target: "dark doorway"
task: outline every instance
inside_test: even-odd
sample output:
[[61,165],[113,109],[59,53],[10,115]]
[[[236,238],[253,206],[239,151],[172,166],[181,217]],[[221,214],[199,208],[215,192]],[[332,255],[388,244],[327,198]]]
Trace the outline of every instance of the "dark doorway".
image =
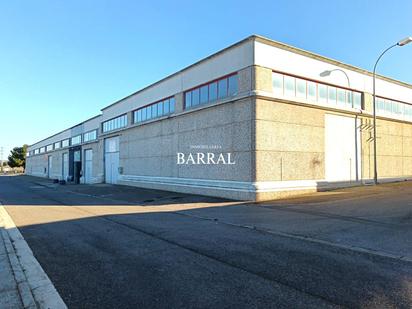
[[69,175],[70,181],[74,182],[75,184],[79,184],[80,182],[82,164],[81,163],[81,148],[80,146],[78,147],[74,147],[69,150]]

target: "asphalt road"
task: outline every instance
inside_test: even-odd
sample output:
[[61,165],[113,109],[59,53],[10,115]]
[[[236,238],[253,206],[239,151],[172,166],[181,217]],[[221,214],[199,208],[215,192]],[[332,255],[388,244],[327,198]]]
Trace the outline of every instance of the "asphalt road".
[[[353,229],[359,233],[361,224],[372,236],[375,225],[351,220],[349,214],[340,216],[324,210],[316,213],[302,213],[302,205],[293,206],[287,217],[282,216],[281,204],[258,207],[220,200],[165,192],[105,185],[91,186],[61,186],[33,177],[0,177],[0,200],[4,205],[69,308],[295,308],[352,307],[367,308],[412,307],[412,263],[395,257],[405,245],[401,239],[392,252],[394,257],[370,251],[356,250],[364,243],[357,243],[354,250],[350,250],[351,238],[344,236]],[[324,243],[293,237],[297,230],[312,237],[321,236],[319,231],[337,224],[346,242],[338,243],[336,230]],[[288,225],[276,224],[277,216],[287,221]],[[272,233],[277,228],[291,236]],[[386,222],[394,225],[392,229],[397,230],[398,223]],[[392,233],[391,241],[396,241],[396,233]],[[332,244],[346,244],[348,249]],[[409,232],[408,222],[404,223]],[[306,219],[311,225],[304,224]],[[351,200],[346,204],[353,205]]]

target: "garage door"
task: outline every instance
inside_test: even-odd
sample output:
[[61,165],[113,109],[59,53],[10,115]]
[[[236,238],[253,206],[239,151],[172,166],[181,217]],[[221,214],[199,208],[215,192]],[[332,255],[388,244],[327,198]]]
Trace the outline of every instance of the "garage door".
[[326,114],[325,117],[325,176],[327,181],[352,181],[359,180],[360,170],[360,147],[358,146],[360,136],[358,126],[358,122],[355,118],[336,115]]
[[84,181],[87,185],[88,184],[92,183],[92,164],[93,154],[92,149],[87,149],[86,151],[85,149],[84,156],[85,160],[84,162],[85,166],[84,171]]
[[105,139],[105,182],[107,183],[116,184],[118,180],[119,170],[118,172],[119,166],[119,137],[114,137]]

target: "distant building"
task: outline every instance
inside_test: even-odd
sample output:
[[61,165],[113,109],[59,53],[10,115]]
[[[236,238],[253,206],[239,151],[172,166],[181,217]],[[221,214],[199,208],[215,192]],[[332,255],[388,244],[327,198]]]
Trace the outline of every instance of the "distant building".
[[[373,176],[372,76],[371,72],[258,36],[251,36],[102,109],[102,114],[29,146],[26,174],[63,179],[84,183],[104,182],[239,199],[265,200],[298,193],[370,182]],[[410,179],[412,174],[412,85],[378,75],[377,88],[378,173],[381,181]],[[208,154],[230,154],[234,164],[226,164],[199,160],[198,153]],[[178,153],[185,159],[184,164],[178,164]],[[329,76],[320,75],[326,70],[333,71]],[[197,165],[190,160],[190,154],[194,155]]]

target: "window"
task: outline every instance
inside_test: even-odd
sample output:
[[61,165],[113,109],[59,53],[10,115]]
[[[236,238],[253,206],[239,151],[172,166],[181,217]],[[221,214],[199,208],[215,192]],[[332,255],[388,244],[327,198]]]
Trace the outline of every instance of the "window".
[[45,151],[45,147],[41,147],[40,149],[40,153],[44,153]]
[[125,114],[118,117],[103,122],[102,129],[104,133],[107,132],[114,130],[116,130],[127,126],[127,114]]
[[175,111],[175,98],[173,97],[171,98],[170,99],[170,113],[174,113]]
[[282,94],[283,96],[283,88],[284,90],[283,81],[283,74],[273,73],[272,80],[273,91],[278,94]]
[[61,148],[61,142],[58,142],[54,143],[54,149],[57,149]]
[[296,92],[295,91],[295,78],[290,76],[284,76],[284,92],[285,96],[295,96]]
[[306,80],[302,78],[298,78],[285,74],[274,72],[272,72],[272,81],[273,93],[278,96],[294,97],[312,102],[342,107],[343,108],[356,108],[361,109],[361,93],[356,91],[349,90],[324,84],[319,82]]
[[133,119],[134,123],[137,123],[156,118],[164,116],[174,112],[175,108],[175,101],[174,97],[170,97],[157,102],[153,103],[134,111],[133,114]]
[[361,97],[361,93],[356,92],[352,92],[353,98],[353,106],[354,108],[361,109],[361,104],[362,106],[361,101],[362,101]]
[[[353,97],[354,93],[352,91],[346,90],[346,104],[348,107],[352,107],[352,106],[356,108],[353,104]],[[360,110],[360,106],[359,104],[359,108]]]
[[328,86],[328,103],[333,105],[336,104],[336,89],[337,91],[336,87]]
[[308,90],[307,91],[307,97],[310,101],[314,101],[313,102],[317,100],[317,88],[316,83],[308,81],[307,86]]
[[151,106],[147,106],[149,107],[145,107],[146,111],[146,116],[148,120],[152,118],[152,111]]
[[163,103],[163,108],[164,106],[163,112],[164,114],[168,114],[170,111],[170,104],[168,99],[166,99]]
[[154,104],[151,106],[152,110],[152,117],[155,118],[158,116],[157,113],[157,104]]
[[321,103],[326,103],[327,101],[327,86],[323,84],[318,84],[318,96],[319,100],[317,100]]
[[337,91],[337,104],[341,106],[345,106],[346,104],[346,91],[343,89],[338,88]]
[[198,89],[194,89],[192,92],[192,106],[194,106],[199,105],[200,101],[200,90]]
[[411,121],[412,119],[412,105],[408,103],[404,102],[401,102],[393,100],[376,97],[376,103],[377,115],[384,116],[393,116],[399,119],[399,118],[404,119]]
[[71,138],[71,145],[76,145],[81,143],[81,135],[77,135],[77,136]]
[[238,92],[238,77],[236,73],[232,75],[228,76],[201,86],[195,88],[191,90],[185,92],[184,98],[185,100],[185,109],[195,106],[208,103],[213,102],[219,99],[223,99],[232,96],[236,95]]
[[46,151],[48,152],[53,150],[53,144],[48,145],[46,147]]
[[67,140],[63,140],[62,143],[62,147],[68,147],[69,145],[69,139],[65,139]]
[[223,79],[218,81],[218,98],[221,99],[222,99],[228,96],[227,88],[228,82],[227,84],[227,79]]
[[296,79],[296,96],[300,98],[306,98],[306,80],[298,79]]
[[206,86],[202,86],[200,89],[200,104],[202,104],[207,103],[209,99],[208,96],[208,88],[209,88],[207,84]]
[[39,154],[39,149],[35,149],[34,152],[35,156],[37,154]]
[[86,142],[92,141],[97,139],[97,130],[95,130],[88,132],[84,133],[83,137],[83,141]]
[[163,102],[159,102],[158,104],[157,102],[157,112],[159,117],[163,115],[163,104],[164,106]]
[[238,92],[238,77],[237,75],[233,75],[228,78],[228,95],[231,96],[236,95]]
[[217,82],[212,82],[214,83],[209,84],[209,102],[213,102],[217,100]]
[[186,92],[185,95],[185,103],[186,107],[190,107],[192,106],[191,101],[192,103],[192,92],[190,91],[188,92]]

